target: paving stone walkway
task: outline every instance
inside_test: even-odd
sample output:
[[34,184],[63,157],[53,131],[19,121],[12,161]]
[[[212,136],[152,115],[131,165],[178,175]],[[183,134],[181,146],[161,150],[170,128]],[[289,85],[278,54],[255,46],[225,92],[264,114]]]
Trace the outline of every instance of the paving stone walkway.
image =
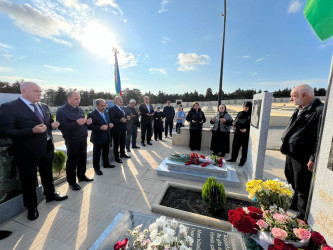
[[[38,208],[40,216],[36,221],[29,221],[26,217],[28,212],[23,212],[11,220],[1,225],[0,230],[9,230],[14,232],[9,238],[0,241],[0,249],[4,250],[11,249],[89,249],[118,213],[130,210],[152,215],[151,208],[166,181],[170,181],[198,186],[202,187],[203,183],[197,183],[185,180],[157,176],[155,169],[159,166],[163,159],[173,153],[190,153],[189,148],[172,146],[170,137],[163,141],[153,142],[153,146],[132,150],[131,159],[125,160],[123,164],[114,163],[117,167],[113,169],[102,169],[105,175],[95,176],[92,165],[88,164],[87,176],[95,178],[94,182],[86,183],[79,183],[83,189],[79,191],[73,191],[68,188],[68,184],[64,182],[55,188],[62,194],[68,194],[69,198],[61,202],[40,202]],[[265,167],[265,177],[270,178],[278,178],[283,179],[284,157],[277,151],[268,150],[266,154]],[[237,169],[242,184],[240,188],[232,188],[226,187],[226,190],[246,194],[244,179],[241,174],[241,170]],[[207,155],[211,153],[208,149],[204,149],[200,153]]]

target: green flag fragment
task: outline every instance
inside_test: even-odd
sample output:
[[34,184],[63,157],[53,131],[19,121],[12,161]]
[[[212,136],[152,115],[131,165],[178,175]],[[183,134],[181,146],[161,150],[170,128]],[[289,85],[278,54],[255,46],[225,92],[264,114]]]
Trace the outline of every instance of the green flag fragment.
[[323,41],[324,41],[329,38],[333,35],[333,0],[308,0],[304,9],[304,15],[308,21],[318,37]]

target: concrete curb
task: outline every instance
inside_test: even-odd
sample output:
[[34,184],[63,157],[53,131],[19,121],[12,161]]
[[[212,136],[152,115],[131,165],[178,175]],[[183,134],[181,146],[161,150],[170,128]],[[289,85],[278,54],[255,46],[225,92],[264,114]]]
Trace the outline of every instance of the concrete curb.
[[[232,226],[229,222],[210,217],[189,212],[161,205],[160,204],[168,188],[172,187],[200,192],[203,188],[194,186],[177,183],[171,182],[166,182],[160,194],[156,200],[156,204],[153,204],[152,209],[153,212],[163,214],[172,217],[195,223],[220,229],[224,230],[231,231]],[[231,192],[226,192],[226,196],[228,197],[245,201],[252,201],[245,195],[239,194]]]

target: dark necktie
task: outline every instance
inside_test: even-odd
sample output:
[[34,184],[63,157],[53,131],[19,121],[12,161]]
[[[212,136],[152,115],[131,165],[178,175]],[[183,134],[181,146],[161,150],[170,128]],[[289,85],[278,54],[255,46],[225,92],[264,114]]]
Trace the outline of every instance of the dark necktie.
[[34,112],[35,114],[39,119],[42,123],[44,123],[44,119],[40,112],[39,111],[36,105],[37,104],[31,103],[30,106],[31,104],[34,108]]

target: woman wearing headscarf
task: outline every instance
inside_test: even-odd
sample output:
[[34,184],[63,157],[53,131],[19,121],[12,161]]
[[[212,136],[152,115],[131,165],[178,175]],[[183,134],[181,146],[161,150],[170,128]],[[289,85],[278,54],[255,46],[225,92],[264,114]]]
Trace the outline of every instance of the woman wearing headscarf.
[[186,117],[186,120],[191,123],[189,127],[190,131],[190,141],[189,145],[192,151],[196,149],[199,150],[201,149],[202,129],[203,125],[206,121],[205,115],[204,114],[200,108],[198,102],[194,102],[191,109],[188,113]]
[[212,129],[212,133],[211,144],[210,148],[213,152],[215,154],[219,154],[219,152],[222,157],[227,153],[229,153],[230,135],[230,130],[233,120],[231,116],[227,111],[226,109],[226,105],[222,104],[219,107],[219,112],[211,119],[210,123],[214,125]]
[[226,162],[236,162],[240,148],[241,146],[242,148],[242,156],[240,160],[240,162],[238,166],[243,167],[247,159],[247,155],[249,138],[249,133],[251,120],[252,104],[251,102],[247,101],[243,103],[243,111],[239,112],[234,121],[232,129],[235,131],[234,136],[232,148],[232,153],[231,158]]

